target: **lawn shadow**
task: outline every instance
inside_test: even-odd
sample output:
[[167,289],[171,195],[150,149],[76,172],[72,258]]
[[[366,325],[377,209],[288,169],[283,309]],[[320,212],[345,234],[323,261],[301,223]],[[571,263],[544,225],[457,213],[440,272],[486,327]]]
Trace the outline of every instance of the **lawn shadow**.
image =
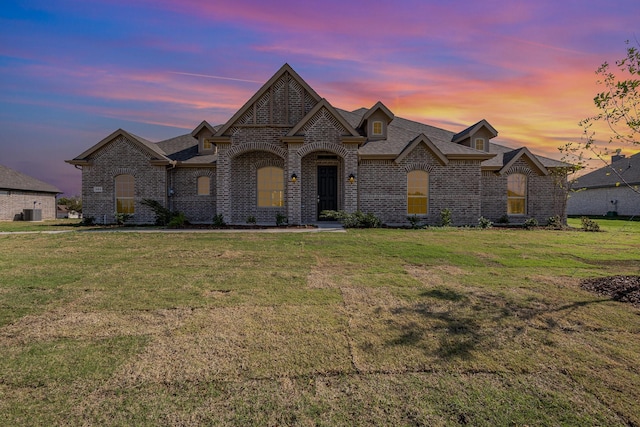
[[[552,304],[533,299],[515,301],[499,295],[471,293],[468,294],[443,286],[421,292],[418,296],[424,300],[405,307],[397,307],[391,310],[393,316],[418,315],[420,320],[402,323],[391,322],[389,327],[397,329],[399,336],[386,343],[392,346],[411,346],[421,348],[435,356],[444,359],[470,359],[474,350],[490,349],[496,341],[496,334],[510,334],[506,337],[503,335],[501,339],[509,341],[524,333],[530,327],[545,331],[550,334],[555,330],[563,328],[558,318],[546,315],[556,313],[564,313],[563,318],[572,312],[588,305],[611,301],[606,299],[579,301],[561,305]],[[436,336],[437,347],[427,346],[427,339]]]

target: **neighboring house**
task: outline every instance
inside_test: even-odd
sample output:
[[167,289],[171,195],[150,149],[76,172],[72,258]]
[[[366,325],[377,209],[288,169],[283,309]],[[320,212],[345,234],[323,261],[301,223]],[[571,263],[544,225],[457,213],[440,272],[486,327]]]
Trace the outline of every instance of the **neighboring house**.
[[610,215],[635,216],[640,215],[640,153],[627,157],[620,154],[612,156],[611,164],[579,177],[572,185],[574,192],[570,193],[567,206],[567,214],[572,215]]
[[361,211],[377,215],[385,224],[408,224],[407,217],[415,214],[429,224],[439,224],[443,209],[450,209],[454,225],[477,225],[480,216],[495,221],[507,215],[512,223],[520,223],[532,217],[544,224],[550,216],[562,213],[563,194],[552,171],[566,164],[535,155],[526,148],[513,149],[491,143],[497,132],[485,119],[458,133],[397,117],[380,101],[369,109],[363,108],[351,112],[338,109],[316,93],[289,65],[285,65],[223,125],[213,126],[204,121],[189,134],[154,143],[120,129],[68,162],[82,169],[83,217],[92,217],[98,222],[114,222],[114,212],[133,214],[134,223],[152,223],[155,218],[151,209],[141,203],[145,199],[156,200],[173,211],[182,211],[190,222],[211,222],[216,214],[229,223],[244,224],[250,216],[262,223],[274,223],[277,215],[285,215],[291,225],[318,222],[322,210]]
[[[0,165],[0,220],[22,220],[25,209],[39,211],[41,220],[56,218],[56,195],[62,192],[54,186],[4,166]],[[37,215],[26,219],[38,219]]]

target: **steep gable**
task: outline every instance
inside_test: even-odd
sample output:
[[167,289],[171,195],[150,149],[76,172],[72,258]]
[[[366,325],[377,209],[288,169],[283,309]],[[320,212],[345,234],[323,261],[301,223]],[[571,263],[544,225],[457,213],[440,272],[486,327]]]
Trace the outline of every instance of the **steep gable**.
[[517,150],[514,150],[503,155],[503,166],[498,173],[502,175],[508,172],[519,159],[523,159],[530,165],[539,172],[540,175],[548,175],[549,173],[548,169],[539,161],[537,157],[530,152],[526,147],[524,147]]
[[67,160],[64,162],[74,165],[84,165],[89,164],[89,158],[119,137],[123,137],[130,141],[142,151],[149,155],[153,163],[162,164],[169,164],[169,159],[162,150],[162,149],[155,144],[147,140],[132,134],[122,129],[118,129],[108,136],[78,156],[71,160]]
[[314,108],[321,98],[289,65],[285,63],[263,86],[216,132],[215,137],[223,137],[232,135],[237,128],[263,126],[290,127],[294,126]]
[[346,121],[342,115],[337,112],[333,106],[325,99],[321,99],[309,113],[293,127],[286,137],[303,136],[314,123],[322,117],[328,120],[337,131],[344,137],[348,137],[359,138],[360,136],[356,130]]
[[405,148],[398,156],[395,160],[396,163],[399,163],[407,156],[418,146],[423,143],[427,148],[442,165],[446,165],[450,162],[447,158],[437,146],[424,134],[420,134],[409,144]]

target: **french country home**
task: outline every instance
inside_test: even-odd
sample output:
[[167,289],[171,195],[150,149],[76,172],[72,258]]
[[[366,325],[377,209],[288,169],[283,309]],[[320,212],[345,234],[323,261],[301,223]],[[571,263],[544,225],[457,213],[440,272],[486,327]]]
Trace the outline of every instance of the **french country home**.
[[322,210],[373,213],[388,225],[409,225],[408,218],[415,215],[426,224],[439,224],[442,210],[451,210],[453,225],[477,225],[480,217],[495,221],[507,218],[510,223],[521,223],[532,217],[544,224],[553,215],[562,215],[565,196],[559,172],[567,164],[536,155],[525,147],[515,149],[493,143],[498,131],[484,119],[457,133],[398,117],[380,101],[371,107],[348,111],[336,108],[305,82],[289,65],[285,63],[226,123],[215,125],[203,121],[190,133],[154,143],[120,128],[67,163],[82,169],[83,215],[105,223],[115,222],[115,212],[130,214],[132,223],[153,223],[156,215],[142,200],[153,199],[172,211],[183,212],[190,223],[211,223],[215,215],[230,224],[243,224],[254,218],[259,223],[275,223],[277,215],[286,217],[289,224],[309,224],[321,220]]

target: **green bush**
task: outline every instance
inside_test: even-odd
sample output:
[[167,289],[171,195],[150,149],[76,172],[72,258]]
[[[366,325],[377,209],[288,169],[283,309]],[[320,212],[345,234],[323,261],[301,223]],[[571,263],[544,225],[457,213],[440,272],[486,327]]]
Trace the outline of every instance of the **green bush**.
[[246,222],[247,224],[251,224],[255,225],[257,222],[256,217],[252,215],[251,215],[247,217]]
[[590,232],[596,232],[600,231],[600,229],[598,223],[591,219],[587,217],[583,216],[584,217],[581,217],[582,230]]
[[152,209],[155,215],[155,224],[160,226],[164,226],[168,224],[172,221],[173,217],[179,214],[178,212],[172,213],[169,209],[165,207],[159,202],[155,200],[151,199],[143,199],[140,204],[147,206]]
[[133,215],[127,213],[123,213],[117,212],[114,215],[115,220],[118,225],[124,225],[128,220],[132,218]]
[[349,213],[341,210],[339,211],[326,210],[321,212],[321,218],[339,221],[346,228],[377,228],[381,227],[382,223],[378,217],[371,213],[364,214],[360,211]]
[[559,215],[554,215],[556,216],[549,217],[547,221],[547,226],[556,229],[561,229],[563,226],[561,218]]
[[509,219],[508,215],[504,214],[506,215],[501,216],[496,222],[496,223],[501,224],[509,224]]
[[184,226],[186,222],[186,218],[184,214],[180,212],[176,213],[171,219],[168,224],[168,227],[173,228],[179,228]]
[[213,217],[213,226],[218,227],[222,227],[226,226],[226,221],[225,223],[223,214],[218,214]]
[[95,218],[92,216],[83,216],[83,217],[80,223],[81,226],[91,226],[95,224]]
[[407,220],[410,222],[412,230],[413,229],[418,229],[423,227],[421,224],[422,218],[421,218],[414,214],[415,215],[407,216]]
[[492,221],[481,216],[478,220],[478,227],[482,229],[486,229],[491,228],[493,224]]
[[288,224],[288,219],[286,215],[280,213],[276,213],[276,225],[279,226],[283,226]]
[[440,211],[441,218],[440,225],[443,227],[448,227],[452,225],[452,213],[450,209],[446,208]]
[[530,218],[526,220],[523,225],[525,229],[530,229],[534,227],[537,227],[539,224],[536,218]]

